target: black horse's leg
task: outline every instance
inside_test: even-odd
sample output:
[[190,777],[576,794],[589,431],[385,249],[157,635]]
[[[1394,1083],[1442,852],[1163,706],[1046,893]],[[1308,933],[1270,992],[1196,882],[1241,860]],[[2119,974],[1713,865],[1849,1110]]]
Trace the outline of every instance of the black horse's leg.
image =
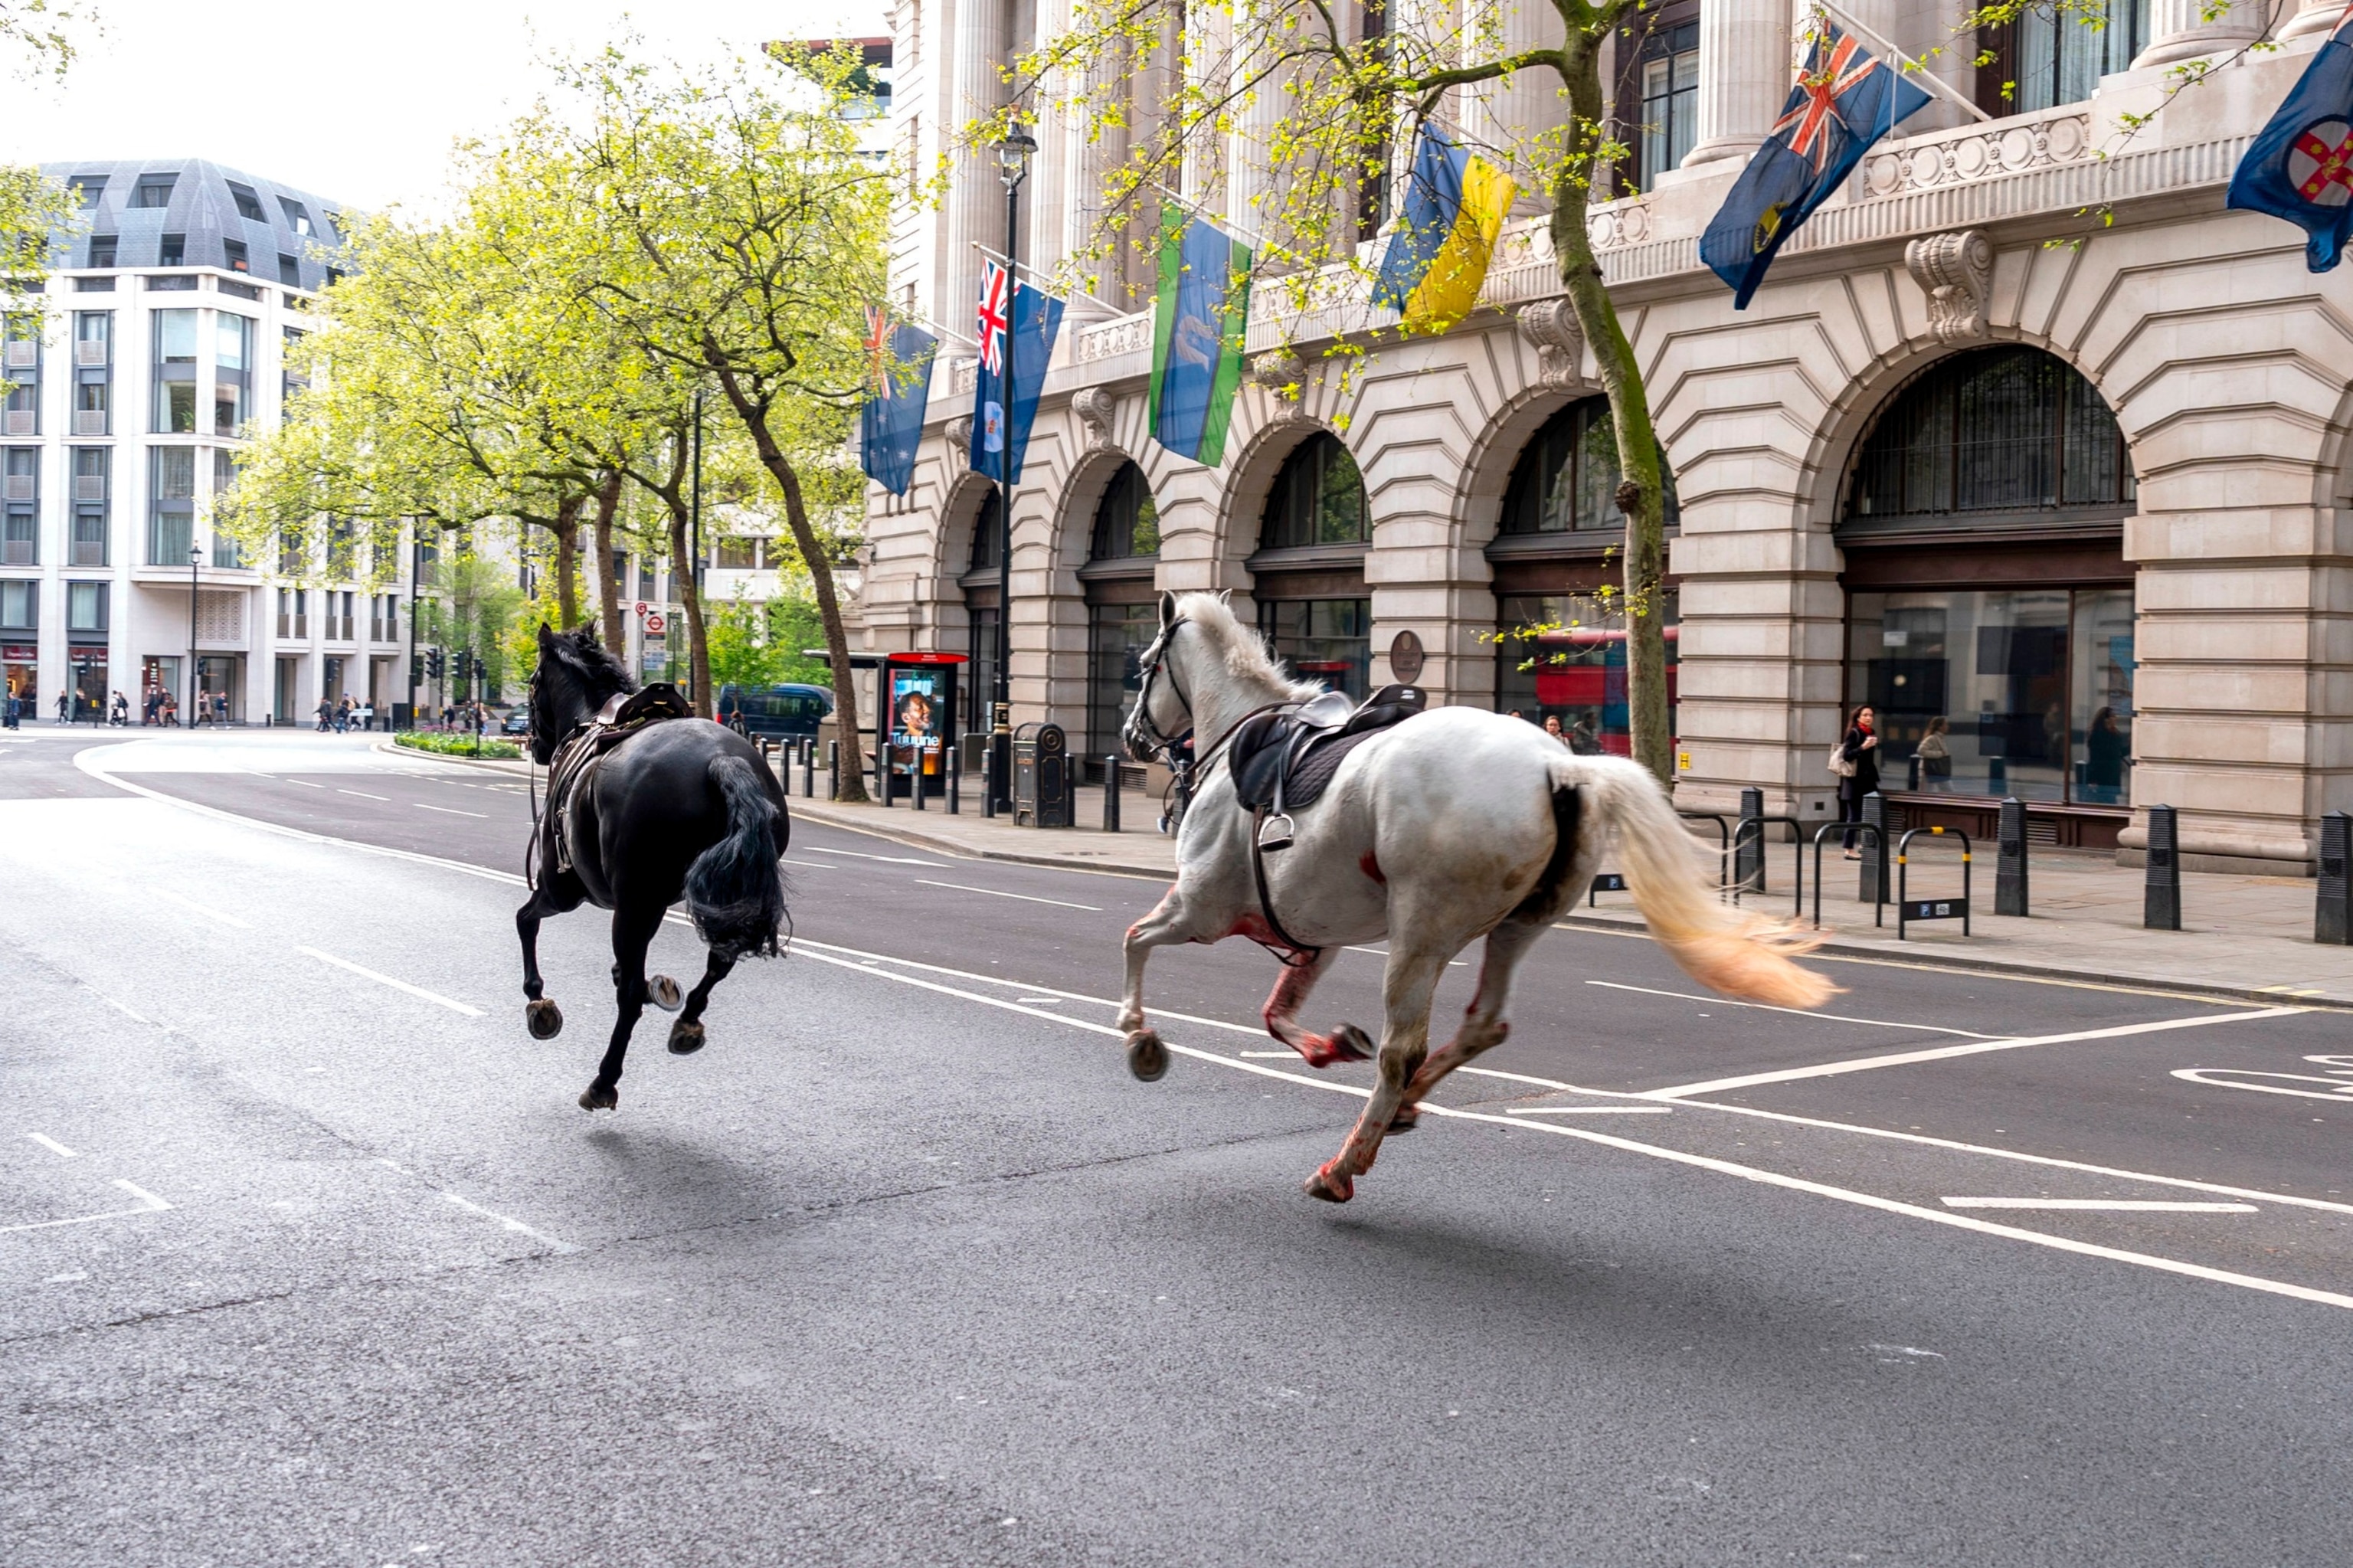
[[530,899],[518,910],[515,917],[523,959],[527,1027],[534,1039],[552,1039],[560,1033],[563,1023],[561,1012],[554,1001],[543,999],[543,981],[538,964],[536,945],[543,918],[548,914],[559,912],[544,903],[544,889],[535,890]]
[[584,1110],[612,1109],[617,1106],[617,1087],[630,1036],[647,1001],[646,956],[664,913],[662,905],[643,908],[624,900],[616,909],[612,934],[617,963],[617,1017],[614,1031],[596,1077],[578,1099]]
[[671,1029],[668,1047],[672,1054],[683,1055],[699,1051],[705,1042],[703,1028],[699,1022],[713,987],[732,971],[736,960],[714,948],[710,950],[704,977],[686,997],[683,1012]]

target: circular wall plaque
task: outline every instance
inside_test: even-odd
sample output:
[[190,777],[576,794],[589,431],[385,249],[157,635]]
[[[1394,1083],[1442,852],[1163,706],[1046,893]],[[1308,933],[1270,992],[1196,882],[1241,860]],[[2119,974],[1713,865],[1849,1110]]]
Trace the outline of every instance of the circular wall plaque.
[[1393,676],[1398,683],[1417,683],[1424,666],[1424,650],[1416,633],[1409,630],[1398,632],[1389,646],[1388,656]]

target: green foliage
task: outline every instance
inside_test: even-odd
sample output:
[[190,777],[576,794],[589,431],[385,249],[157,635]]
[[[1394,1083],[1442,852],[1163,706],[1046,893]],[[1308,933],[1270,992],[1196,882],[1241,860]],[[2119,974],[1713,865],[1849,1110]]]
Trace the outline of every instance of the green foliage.
[[496,694],[507,689],[510,679],[528,679],[530,660],[518,658],[518,643],[535,649],[536,622],[523,614],[530,601],[501,567],[462,550],[455,556],[445,555],[440,562],[437,597],[418,600],[417,637],[418,647],[439,646],[453,653],[464,649],[486,665],[490,691]]
[[393,737],[395,745],[437,754],[502,760],[519,759],[522,752],[515,743],[505,739],[484,736],[478,742],[473,735],[459,732],[398,732]]
[[806,651],[825,645],[822,617],[814,598],[804,590],[761,601],[738,598],[714,608],[708,620],[711,673],[714,688],[733,684],[750,686],[794,683],[830,686],[830,673],[825,662]]

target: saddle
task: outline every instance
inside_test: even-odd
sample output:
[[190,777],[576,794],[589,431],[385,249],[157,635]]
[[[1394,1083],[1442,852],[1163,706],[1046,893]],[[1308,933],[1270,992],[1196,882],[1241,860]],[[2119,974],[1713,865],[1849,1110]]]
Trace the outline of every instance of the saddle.
[[578,726],[563,741],[550,765],[547,790],[547,814],[552,817],[557,871],[569,872],[573,864],[567,831],[570,810],[598,761],[624,741],[654,723],[695,716],[691,704],[671,683],[656,682],[634,693],[616,693],[596,714]]

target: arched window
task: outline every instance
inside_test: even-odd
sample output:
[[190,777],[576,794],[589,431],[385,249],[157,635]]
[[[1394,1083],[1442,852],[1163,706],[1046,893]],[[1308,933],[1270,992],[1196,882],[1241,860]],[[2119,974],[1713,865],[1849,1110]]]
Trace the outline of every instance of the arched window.
[[1842,527],[1868,530],[1947,518],[2001,519],[2075,514],[2090,519],[2116,517],[2135,499],[2135,482],[2121,430],[2101,395],[2073,368],[2040,349],[1994,346],[1957,355],[1926,370],[1895,397],[1865,439],[1857,458]]
[[[1597,396],[1570,405],[1556,412],[1526,444],[1508,483],[1500,533],[1517,535],[1624,528],[1626,521],[1614,498],[1622,476],[1608,399]],[[1659,459],[1664,485],[1665,521],[1672,525],[1679,521],[1679,505],[1662,450]]]
[[1276,479],[1263,515],[1260,548],[1269,550],[1312,546],[1366,542],[1369,539],[1368,507],[1360,471],[1347,450],[1333,434],[1319,432],[1303,442],[1286,460]]
[[998,565],[1003,516],[1001,493],[993,485],[986,493],[975,521],[967,571],[976,571],[994,568]]
[[1089,560],[1108,561],[1155,556],[1160,547],[1156,507],[1141,470],[1132,461],[1124,464],[1108,485],[1095,514]]

